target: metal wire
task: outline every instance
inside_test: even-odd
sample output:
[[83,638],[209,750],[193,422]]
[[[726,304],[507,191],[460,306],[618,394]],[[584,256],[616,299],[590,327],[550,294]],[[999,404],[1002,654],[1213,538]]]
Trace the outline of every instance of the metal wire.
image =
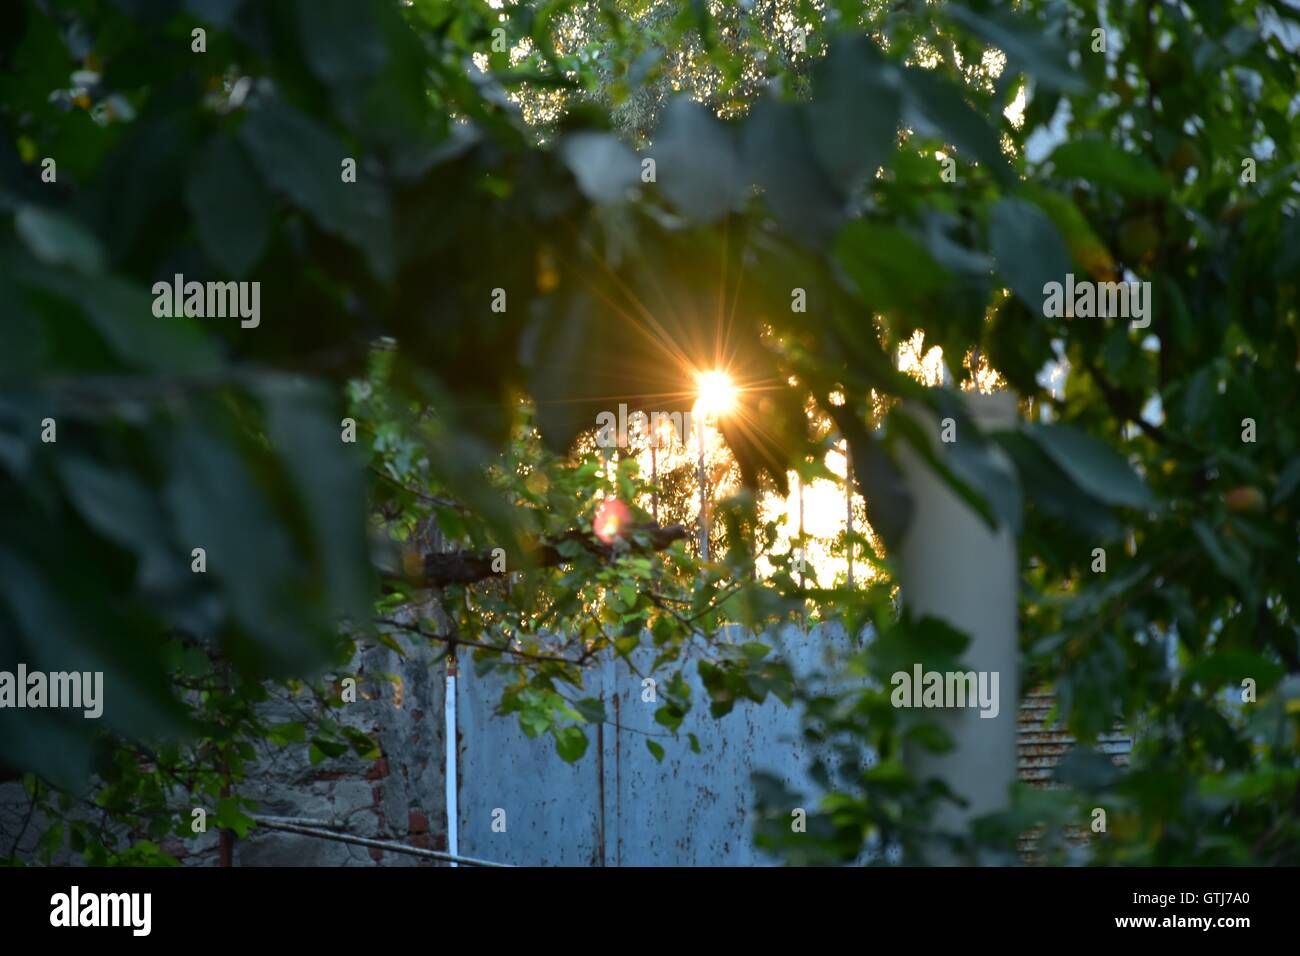
[[438,851],[423,849],[391,841],[370,839],[323,828],[334,826],[327,821],[311,820],[304,818],[280,817],[255,817],[255,823],[265,828],[344,843],[375,848],[387,851],[471,866],[510,868],[510,864],[499,863]]

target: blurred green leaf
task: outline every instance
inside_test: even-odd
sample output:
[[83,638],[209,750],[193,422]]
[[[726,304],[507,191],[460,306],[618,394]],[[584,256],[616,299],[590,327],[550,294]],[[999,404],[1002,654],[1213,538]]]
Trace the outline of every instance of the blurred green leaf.
[[36,258],[45,263],[56,266],[66,266],[80,273],[93,276],[102,273],[105,259],[99,240],[74,219],[61,213],[31,205],[24,205],[15,213],[14,222],[16,231]]
[[989,222],[990,242],[999,274],[1022,300],[1033,315],[1042,315],[1046,283],[1063,282],[1070,271],[1070,254],[1051,220],[1037,206],[1020,199],[1002,199],[993,206]]
[[1096,185],[1111,188],[1123,194],[1141,197],[1154,197],[1166,194],[1169,188],[1168,181],[1145,158],[1128,152],[1108,142],[1096,139],[1082,139],[1063,143],[1054,150],[1049,158],[1057,176],[1081,178]]
[[187,182],[186,202],[194,217],[195,227],[212,262],[228,273],[242,278],[258,262],[266,248],[272,229],[272,201],[258,173],[237,141],[227,136],[217,136],[208,142]]
[[1151,508],[1156,506],[1156,501],[1149,489],[1123,457],[1100,441],[1070,426],[1062,424],[1049,425],[1031,424],[1027,432],[1047,456],[1069,476],[1082,491],[1108,504],[1134,508]]
[[241,138],[265,180],[309,214],[322,229],[351,243],[367,260],[375,275],[383,281],[392,280],[396,269],[396,255],[388,196],[359,168],[356,182],[342,181],[342,161],[350,157],[360,162],[333,134],[306,115],[278,101],[270,101],[254,112],[241,128]]

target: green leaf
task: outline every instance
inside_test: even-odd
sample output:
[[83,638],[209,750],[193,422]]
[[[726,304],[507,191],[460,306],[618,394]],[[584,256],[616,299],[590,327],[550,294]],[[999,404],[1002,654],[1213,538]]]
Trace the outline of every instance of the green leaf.
[[242,277],[257,263],[265,249],[270,236],[272,203],[259,174],[238,142],[229,136],[221,135],[210,140],[201,153],[199,161],[188,180],[185,194],[187,205],[194,217],[194,225],[206,252],[213,263],[230,274]]
[[873,528],[881,537],[888,549],[895,550],[901,545],[912,516],[914,502],[898,466],[876,435],[869,431],[857,416],[847,412],[835,414],[835,421],[846,436],[852,457],[854,477],[861,489],[867,510],[867,518]]
[[294,380],[276,380],[262,389],[268,412],[268,434],[283,463],[293,477],[313,534],[315,560],[310,565],[321,570],[319,583],[332,608],[355,621],[368,621],[373,595],[366,532],[366,487],[364,463],[351,446],[340,441],[340,415],[329,390],[321,385]]
[[[138,635],[113,602],[115,596],[101,578],[86,579],[94,567],[80,554],[64,554],[57,579],[15,552],[0,547],[0,600],[7,605],[12,626],[5,630],[7,646],[33,670],[102,672],[102,724],[127,735],[175,733],[185,728],[182,709],[175,700],[161,655],[157,654],[152,631]],[[16,713],[36,719],[43,714],[54,719],[44,729],[57,736],[66,725],[64,716],[23,710]],[[41,740],[31,727],[32,744],[19,740],[19,745],[52,744],[54,740]]]
[[865,37],[836,38],[827,56],[816,67],[814,73],[814,91],[808,107],[813,145],[818,158],[844,193],[849,194],[883,165],[894,152],[900,115],[900,94],[896,83],[889,80],[883,59],[874,43]]
[[312,738],[311,742],[312,746],[318,750],[325,756],[332,758],[337,758],[342,756],[348,752],[348,745],[346,744],[317,735]]
[[780,224],[794,236],[813,245],[824,245],[832,239],[844,218],[843,202],[819,165],[809,145],[811,131],[807,128],[803,111],[793,104],[769,98],[756,104],[744,127],[744,147],[745,165],[764,192],[765,199]]
[[945,140],[970,157],[985,165],[996,178],[1004,182],[1011,182],[1011,170],[1002,151],[998,134],[985,117],[967,102],[961,89],[932,70],[914,66],[904,68],[905,113],[903,122],[920,127],[928,126],[937,130]]
[[55,821],[41,834],[36,845],[36,850],[47,863],[53,855],[63,848],[64,826],[61,821]]
[[1040,188],[1027,187],[1023,194],[1044,211],[1053,222],[1075,260],[1091,275],[1098,280],[1108,280],[1113,278],[1116,266],[1108,248],[1096,234],[1070,196]]
[[[567,454],[580,432],[596,425],[596,416],[609,405],[599,376],[572,376],[571,371],[574,367],[596,366],[614,343],[614,324],[585,288],[575,283],[564,283],[559,292],[537,301],[521,344],[531,392],[536,404],[536,420],[547,448],[558,454]],[[561,551],[571,558],[581,552],[581,545],[567,540],[561,544]]]
[[382,31],[367,4],[358,4],[350,0],[298,0],[296,13],[303,53],[313,72],[323,81],[333,86],[345,88],[360,84],[380,71],[387,60],[388,52]]
[[578,700],[574,705],[576,709],[588,722],[598,723],[606,721],[606,709],[602,699],[589,697]]
[[1280,782],[1276,773],[1269,772],[1254,774],[1238,773],[1198,778],[1198,792],[1201,797],[1223,803],[1240,801],[1253,803],[1266,800],[1280,789]]
[[1037,444],[1020,432],[1004,432],[993,436],[993,441],[1002,446],[1017,468],[1021,487],[1030,501],[1045,514],[1062,521],[1095,540],[1104,540],[1118,535],[1121,529],[1117,519],[1105,505],[1084,491],[1047,457]]
[[1112,143],[1098,139],[1070,140],[1057,147],[1049,158],[1058,177],[1081,178],[1094,185],[1112,188],[1121,193],[1139,197],[1154,197],[1166,194],[1169,189],[1169,182],[1145,157],[1128,153]]
[[1064,424],[1030,424],[1029,433],[1046,455],[1062,469],[1084,492],[1108,504],[1143,509],[1155,507],[1156,501],[1150,490],[1123,457],[1105,444],[1079,430]]
[[1076,746],[1065,754],[1056,768],[1055,777],[1057,781],[1071,787],[1086,791],[1101,790],[1113,784],[1120,777],[1120,771],[1108,756],[1085,746]]
[[927,215],[925,226],[924,241],[927,249],[936,261],[947,270],[957,276],[986,277],[992,272],[995,264],[992,258],[984,253],[975,251],[949,237],[948,231],[960,222],[955,216],[935,211]]
[[675,732],[680,726],[683,720],[683,715],[679,709],[671,705],[666,705],[657,709],[654,718],[656,722]]
[[[76,792],[85,787],[94,769],[94,739],[69,719],[63,719],[47,710],[6,708],[0,709],[0,757],[8,767],[28,769],[71,792]],[[73,720],[82,721],[79,713]]]
[[115,276],[93,278],[47,270],[39,271],[25,277],[32,285],[69,299],[85,311],[95,328],[115,354],[128,366],[163,372],[171,376],[212,371],[220,367],[218,354],[193,318],[181,317],[164,318],[153,315],[151,298],[142,288]]
[[255,825],[255,821],[242,810],[242,798],[236,797],[224,797],[219,800],[214,822],[218,828],[233,830],[240,839],[244,839]]
[[375,276],[390,281],[396,271],[396,254],[387,194],[359,170],[356,183],[342,182],[341,163],[346,157],[357,159],[334,135],[311,118],[278,101],[271,101],[254,112],[241,128],[241,138],[264,178],[309,214],[322,229],[349,242],[365,255]]
[[646,744],[647,748],[654,757],[656,761],[662,763],[665,755],[665,751],[664,747],[653,740],[647,739]]
[[1036,316],[1043,312],[1044,286],[1050,282],[1063,282],[1066,274],[1072,270],[1070,254],[1050,218],[1035,205],[1019,199],[1004,199],[996,203],[990,215],[990,242],[999,274]]
[[950,735],[936,723],[924,722],[911,727],[906,733],[906,738],[918,744],[926,750],[935,753],[946,753],[954,749],[954,743]]
[[951,470],[954,477],[968,486],[987,503],[999,524],[1010,528],[1013,534],[1019,535],[1022,526],[1023,504],[1022,490],[1016,476],[1007,474],[994,457],[989,444],[980,441],[965,440],[941,446],[945,462]]
[[176,586],[179,573],[171,548],[165,516],[153,492],[128,471],[109,469],[82,455],[73,453],[59,459],[59,473],[69,498],[90,526],[119,546],[139,556],[138,580],[143,588]]
[[863,300],[882,312],[891,306],[906,307],[920,302],[926,293],[941,288],[947,280],[946,274],[918,241],[898,227],[856,219],[841,230],[835,244],[835,255],[862,293]]
[[55,266],[66,266],[84,275],[99,275],[103,270],[105,259],[100,241],[76,220],[61,213],[31,205],[22,205],[14,217],[15,230],[35,257],[44,263]]
[[1002,51],[1013,69],[1022,70],[1037,80],[1045,87],[1073,94],[1085,93],[1088,85],[1069,66],[1066,48],[1045,35],[1041,24],[1025,19],[994,11],[982,15],[957,4],[949,3],[944,8],[948,15],[976,35]]
[[703,106],[683,96],[676,99],[666,109],[663,122],[656,136],[651,156],[656,160],[656,180],[659,186],[684,215],[701,222],[710,222],[718,219],[731,209],[743,192],[740,160],[730,132]]
[[381,756],[381,751],[378,745],[369,735],[355,728],[344,726],[342,732],[355,753],[364,759],[373,760]]
[[305,726],[302,721],[288,721],[275,725],[268,730],[267,738],[270,742],[280,745],[286,745],[292,743],[300,743],[306,741]]
[[1282,469],[1278,476],[1272,502],[1274,508],[1289,498],[1300,484],[1300,455],[1291,459]]
[[1200,520],[1194,520],[1192,524],[1192,529],[1206,554],[1225,579],[1232,582],[1244,597],[1253,597],[1255,589],[1250,572],[1250,563],[1249,556],[1241,545],[1234,542],[1230,543],[1220,538],[1208,524]]
[[570,725],[553,731],[555,739],[556,750],[560,757],[568,763],[574,763],[584,755],[588,748],[588,738],[581,728]]
[[622,202],[628,198],[629,191],[639,180],[640,163],[635,153],[612,135],[605,133],[579,132],[564,137],[558,151],[577,181],[582,192],[595,202],[607,204]]
[[222,29],[228,29],[244,0],[184,0],[184,8],[195,17],[200,20]]
[[1226,685],[1239,688],[1242,679],[1253,678],[1262,692],[1271,689],[1285,673],[1285,667],[1257,653],[1239,649],[1227,649],[1199,655],[1186,670],[1184,679],[1205,685],[1207,690],[1213,692]]
[[270,667],[303,668],[322,661],[327,648],[324,628],[314,632],[305,625],[311,619],[298,596],[302,595],[297,579],[301,573],[290,538],[267,497],[240,456],[232,448],[198,426],[179,433],[172,451],[171,472],[165,496],[182,547],[176,559],[188,563],[192,548],[201,547],[206,550],[207,574],[218,581],[227,595],[236,620],[257,641]]

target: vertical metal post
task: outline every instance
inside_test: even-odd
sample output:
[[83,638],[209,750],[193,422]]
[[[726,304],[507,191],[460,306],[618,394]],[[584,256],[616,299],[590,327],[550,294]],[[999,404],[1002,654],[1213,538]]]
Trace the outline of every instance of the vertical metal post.
[[[456,659],[454,652],[447,657],[445,688],[444,722],[445,726],[445,800],[447,819],[447,845],[449,854],[458,855],[458,815],[457,794],[458,788],[457,765],[457,719],[456,709],[457,675]],[[452,867],[459,866],[454,860],[448,864]]]

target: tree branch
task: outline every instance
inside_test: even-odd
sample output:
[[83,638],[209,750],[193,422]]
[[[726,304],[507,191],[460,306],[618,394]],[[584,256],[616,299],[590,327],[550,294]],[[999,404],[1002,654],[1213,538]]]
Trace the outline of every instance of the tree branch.
[[576,666],[583,666],[591,655],[586,653],[577,658],[523,651],[509,647],[457,637],[431,632],[415,624],[407,624],[390,617],[376,617],[375,623],[391,626],[427,639],[449,645],[454,644],[486,649],[497,653],[535,662],[553,662]]
[[[664,550],[677,541],[685,539],[690,535],[682,525],[662,527],[650,523],[629,528],[621,546],[602,543],[584,531],[569,531],[556,540],[541,543],[530,557],[536,567],[553,567],[571,562],[573,558],[561,553],[558,546],[568,541],[577,542],[586,552],[606,561],[613,561],[624,549],[630,553],[644,553]],[[436,587],[457,584],[463,585],[494,578],[503,578],[510,572],[494,570],[494,557],[491,551],[428,552],[417,558],[423,571],[418,580],[427,586]]]

